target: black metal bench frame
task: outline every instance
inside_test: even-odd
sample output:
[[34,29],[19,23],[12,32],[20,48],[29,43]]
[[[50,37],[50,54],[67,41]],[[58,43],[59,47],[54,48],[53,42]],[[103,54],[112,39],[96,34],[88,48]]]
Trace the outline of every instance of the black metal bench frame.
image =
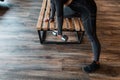
[[[39,39],[41,44],[81,44],[82,40],[83,40],[84,34],[86,32],[82,31],[69,31],[72,32],[76,32],[77,34],[77,39],[79,40],[72,42],[65,42],[51,41],[46,41],[46,37],[47,31],[42,30],[38,30]],[[49,29],[49,31],[50,31],[50,30]]]

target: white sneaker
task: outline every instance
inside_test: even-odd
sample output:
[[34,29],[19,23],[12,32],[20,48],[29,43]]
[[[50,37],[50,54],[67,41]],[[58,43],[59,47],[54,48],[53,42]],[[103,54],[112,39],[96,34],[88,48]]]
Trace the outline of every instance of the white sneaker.
[[55,36],[57,36],[58,32],[59,31],[54,30],[53,32],[52,30],[52,34]]
[[64,35],[63,35],[61,39],[62,41],[66,42],[68,40],[68,36]]

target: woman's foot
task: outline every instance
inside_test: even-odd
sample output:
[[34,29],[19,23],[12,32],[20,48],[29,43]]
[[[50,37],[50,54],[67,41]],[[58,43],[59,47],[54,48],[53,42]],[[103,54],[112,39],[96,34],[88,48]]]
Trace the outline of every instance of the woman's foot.
[[64,35],[57,35],[58,38],[65,42],[68,40],[68,36]]
[[54,20],[54,18],[49,19],[51,18],[47,18],[43,21],[46,22],[53,22]]
[[52,33],[55,37],[56,36],[58,35],[58,31],[54,30],[53,29]]
[[55,30],[53,31],[52,32],[53,35],[58,37],[60,39],[65,42],[68,40],[68,36],[64,35],[58,35],[58,31]]
[[89,73],[93,72],[99,69],[100,67],[100,63],[95,61],[94,60],[91,64],[86,66],[82,68],[83,71]]

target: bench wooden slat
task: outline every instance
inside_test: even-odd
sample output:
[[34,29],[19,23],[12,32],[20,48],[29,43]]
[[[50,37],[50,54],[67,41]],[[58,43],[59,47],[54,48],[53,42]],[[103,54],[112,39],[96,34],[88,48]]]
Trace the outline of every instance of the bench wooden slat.
[[55,28],[55,24],[54,26],[55,22],[51,22],[49,26],[50,28],[50,30],[54,30]]
[[46,6],[47,2],[47,0],[44,0],[42,3],[41,11],[40,12],[37,24],[37,29],[40,30],[41,30],[43,21],[44,16],[43,16],[45,13]]
[[84,31],[84,27],[81,19],[79,18],[80,25],[81,29],[81,31]]
[[80,26],[82,25],[79,24],[80,22],[78,18],[74,18],[74,22],[75,28],[76,31],[80,31]]
[[68,18],[68,24],[69,30],[74,30],[73,21],[72,23],[72,18]]
[[[48,0],[47,3],[45,15],[44,19],[47,18],[49,18],[50,14],[50,0]],[[44,30],[48,30],[49,29],[48,26],[49,22],[44,22],[43,20],[43,24],[42,29]]]
[[63,22],[63,30],[67,30],[68,29],[66,17]]

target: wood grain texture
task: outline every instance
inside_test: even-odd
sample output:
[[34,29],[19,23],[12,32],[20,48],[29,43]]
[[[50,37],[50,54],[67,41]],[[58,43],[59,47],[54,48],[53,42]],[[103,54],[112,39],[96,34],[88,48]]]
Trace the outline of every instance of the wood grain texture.
[[[90,43],[86,35],[84,38],[84,42],[80,45],[79,44],[59,45],[53,44],[45,45],[40,45],[38,36],[36,28],[36,24],[38,19],[39,14],[42,1],[43,0],[4,0],[8,2],[9,3],[5,3],[6,7],[0,7],[0,80],[120,80],[120,26],[120,0],[95,0],[97,4],[98,8],[97,19],[97,34],[102,46],[101,57],[100,55],[101,68],[97,71],[93,73],[89,74],[85,73],[81,70],[81,67],[88,64],[92,61],[92,57],[93,55],[91,49]],[[74,39],[75,34],[73,33],[65,33],[70,37],[68,38]],[[47,36],[51,39],[57,39],[49,34],[51,36]]]
[[74,24],[75,28],[76,31],[80,31],[80,28],[79,19],[77,18],[72,19],[74,20]]

